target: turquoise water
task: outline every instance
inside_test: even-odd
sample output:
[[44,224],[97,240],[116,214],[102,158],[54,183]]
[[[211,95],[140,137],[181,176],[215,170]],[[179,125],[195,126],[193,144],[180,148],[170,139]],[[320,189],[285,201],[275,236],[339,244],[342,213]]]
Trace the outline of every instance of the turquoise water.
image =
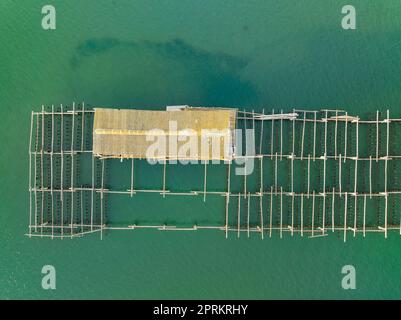
[[[386,241],[382,235],[370,235],[365,240],[360,236],[343,244],[341,234],[318,239],[277,238],[261,240],[257,237],[226,240],[220,232],[164,233],[155,231],[109,232],[102,242],[98,236],[58,241],[30,239],[23,235],[27,230],[29,206],[28,187],[28,153],[30,110],[40,110],[41,104],[69,104],[73,101],[84,101],[96,106],[157,107],[174,104],[237,106],[248,108],[282,109],[336,107],[356,113],[386,108],[399,113],[401,97],[401,9],[398,1],[352,1],[357,10],[357,31],[344,31],[340,26],[342,1],[204,1],[85,1],[53,1],[57,11],[57,29],[52,31],[41,30],[41,1],[19,2],[4,0],[0,3],[0,98],[2,125],[0,236],[0,298],[76,298],[258,298],[400,298],[401,278],[400,236],[392,232]],[[46,264],[55,265],[57,272],[57,290],[47,292],[41,288],[41,267]],[[341,290],[341,267],[351,263],[357,268],[357,291]],[[155,202],[151,212],[164,212],[164,202]],[[203,207],[196,207],[198,216]]]

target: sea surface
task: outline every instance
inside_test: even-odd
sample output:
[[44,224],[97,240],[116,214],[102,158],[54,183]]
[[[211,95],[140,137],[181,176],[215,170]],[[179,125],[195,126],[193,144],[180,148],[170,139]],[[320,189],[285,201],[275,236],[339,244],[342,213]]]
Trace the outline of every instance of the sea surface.
[[[26,236],[29,219],[28,166],[29,127],[31,110],[40,111],[41,105],[66,104],[83,101],[94,106],[137,108],[162,108],[166,105],[235,106],[251,110],[340,108],[355,114],[387,109],[394,113],[401,112],[401,5],[399,0],[352,0],[357,12],[357,30],[341,29],[341,8],[349,2],[336,0],[227,1],[217,0],[191,1],[105,1],[50,1],[56,8],[56,30],[43,30],[41,26],[43,0],[22,1],[2,0],[0,4],[0,134],[1,138],[0,173],[0,299],[78,299],[87,298],[156,299],[273,299],[277,298],[306,299],[401,298],[401,237],[397,231],[389,233],[388,240],[381,234],[352,237],[344,244],[340,233],[314,239],[286,236],[280,240],[278,235],[262,240],[257,236],[225,239],[224,233],[216,231],[199,232],[109,231],[101,241],[98,235],[71,240],[30,239]],[[357,290],[343,290],[341,268],[350,263],[357,271]],[[42,268],[45,264],[56,267],[57,290],[42,290]],[[171,209],[162,200],[143,203],[141,214],[145,215],[148,205],[163,218]],[[177,200],[175,211],[192,211],[184,201]],[[200,217],[209,203],[191,209]],[[127,211],[132,203],[126,201]]]

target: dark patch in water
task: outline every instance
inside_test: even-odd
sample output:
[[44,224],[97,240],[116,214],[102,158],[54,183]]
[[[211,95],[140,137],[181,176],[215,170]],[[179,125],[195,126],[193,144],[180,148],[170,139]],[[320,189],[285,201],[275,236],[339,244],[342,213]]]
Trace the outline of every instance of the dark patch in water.
[[[248,60],[223,53],[212,53],[192,46],[180,39],[176,39],[166,42],[136,41],[124,41],[114,38],[104,38],[100,39],[89,39],[77,46],[75,55],[71,59],[71,68],[78,69],[86,59],[94,58],[107,53],[116,53],[129,52],[133,59],[142,54],[147,57],[151,57],[157,56],[159,60],[165,61],[164,65],[179,65],[183,68],[177,68],[175,76],[181,77],[184,82],[195,84],[200,88],[200,103],[209,103],[222,105],[235,104],[248,104],[257,100],[257,92],[255,88],[249,81],[241,79],[240,73],[247,66]],[[130,60],[126,61],[118,61],[119,64],[126,63],[129,70],[136,61]],[[149,58],[149,62],[150,74],[155,67],[152,63],[152,59]],[[168,77],[165,78],[161,77],[157,81],[169,81]],[[135,79],[139,79],[137,74],[133,81],[135,85]],[[110,63],[110,58],[104,64]]]

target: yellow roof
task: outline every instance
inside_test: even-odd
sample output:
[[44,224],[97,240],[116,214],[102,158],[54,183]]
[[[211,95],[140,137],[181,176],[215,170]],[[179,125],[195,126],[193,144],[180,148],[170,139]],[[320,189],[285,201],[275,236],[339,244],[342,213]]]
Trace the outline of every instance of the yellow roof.
[[[231,158],[236,116],[236,109],[202,108],[190,108],[182,110],[166,111],[159,111],[124,109],[115,109],[95,108],[93,135],[93,152],[96,156],[122,158],[186,159],[209,160],[227,160]],[[158,138],[160,142],[166,140],[166,148],[159,149],[155,156],[150,155],[151,147]],[[208,139],[204,139],[205,129],[212,133]],[[212,143],[219,146],[219,152],[212,148]],[[197,152],[190,153],[188,148],[197,148]],[[171,147],[170,141],[176,141],[176,147]],[[202,144],[207,143],[205,149],[201,149]]]

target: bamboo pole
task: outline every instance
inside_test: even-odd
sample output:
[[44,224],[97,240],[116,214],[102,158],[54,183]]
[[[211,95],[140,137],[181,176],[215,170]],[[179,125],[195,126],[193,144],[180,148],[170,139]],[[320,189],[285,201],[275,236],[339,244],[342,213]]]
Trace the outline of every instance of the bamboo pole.
[[282,187],[280,187],[280,238],[282,238],[283,232],[283,201],[282,203],[283,198],[283,194]]
[[344,137],[345,135],[344,148],[344,164],[347,158],[347,144],[348,140],[347,133],[348,129],[347,131],[348,125],[348,113],[346,112],[345,129],[345,133]]
[[132,158],[131,161],[131,175],[130,186],[131,186],[130,190],[130,194],[131,198],[133,196],[134,184],[134,158]]
[[338,123],[338,110],[336,110],[335,117],[336,117],[335,126],[335,140],[334,144],[335,154],[335,159],[337,159],[337,139]]
[[80,194],[80,207],[81,211],[80,209],[81,215],[81,233],[85,232],[84,231],[83,223],[84,223],[83,205],[83,192],[81,189]]
[[[226,199],[225,218],[225,232],[226,240],[228,237],[228,228],[229,210],[229,204],[230,192],[231,168],[231,160],[228,164],[227,177],[227,188]],[[249,202],[249,199],[248,200]]]
[[372,197],[372,158],[373,157],[369,156],[369,186],[370,200]]
[[307,196],[309,200],[310,194],[310,154],[308,154],[308,163],[307,178]]
[[325,113],[324,132],[324,159],[323,163],[324,167],[323,174],[323,188],[322,193],[323,197],[322,216],[322,232],[324,235],[325,231],[325,224],[326,204],[326,178],[327,148],[327,127],[328,123],[327,120],[328,116],[328,112],[326,109]]
[[85,106],[83,102],[82,107],[82,126],[81,124],[82,129],[81,144],[81,152],[85,151],[84,150],[84,137],[85,121]]
[[301,196],[301,237],[303,237],[303,233],[304,221],[304,207],[303,209],[304,197],[302,193]]
[[165,157],[163,164],[163,192],[162,191],[163,198],[165,198],[166,190],[166,168],[167,160]]
[[36,151],[34,155],[34,173],[35,181],[34,186],[35,184],[34,193],[35,205],[34,212],[35,234],[37,231],[38,211],[38,207],[37,190],[37,180],[36,182],[37,174],[37,156],[39,145],[39,115],[36,115],[36,130],[35,149]]
[[[263,118],[261,122],[260,140],[259,145],[260,143],[259,150],[259,154],[262,154],[263,148],[263,134],[264,124],[264,120]],[[262,111],[262,117],[264,118],[264,108]]]
[[75,103],[74,101],[73,106],[72,124],[71,143],[71,183],[70,181],[71,189],[71,227],[70,231],[71,233],[71,237],[73,236],[73,232],[74,212],[74,151],[74,137],[75,129],[74,131],[75,121]]
[[304,148],[304,140],[305,134],[306,118],[306,112],[304,112],[304,116],[303,123],[302,131],[301,148],[301,160],[303,160]]
[[261,231],[261,236],[263,240],[264,238],[264,231],[263,212],[263,157],[260,157],[260,206],[259,204],[260,209],[260,213]]
[[356,124],[356,152],[355,163],[354,182],[354,231],[354,237],[356,236],[357,220],[357,187],[358,171],[358,167],[359,147],[359,123],[357,119]]
[[[41,187],[43,191],[44,187],[44,147],[45,149],[44,142],[44,138],[45,122],[44,118],[45,116],[44,111],[44,107],[42,104],[42,118],[41,141],[41,161],[40,159],[41,165]],[[41,225],[41,235],[43,235],[43,227],[44,219],[43,221],[44,209],[44,198],[45,194],[44,194],[42,190],[41,196],[41,219],[40,217]]]
[[270,223],[269,230],[269,235],[271,239],[272,236],[272,226],[273,210],[273,188],[271,185],[270,200],[270,218],[269,225]]
[[[271,122],[271,153],[270,151],[271,157],[273,157],[274,147],[274,117]],[[274,108],[272,111],[272,116],[274,116]]]
[[345,200],[344,211],[344,242],[346,242],[347,223],[347,208],[348,204],[347,197],[348,193],[346,191],[345,194],[345,198],[344,202]]
[[203,184],[204,190],[203,200],[204,202],[206,201],[207,187],[207,160],[205,160],[204,167],[204,180]]
[[377,109],[376,114],[376,162],[378,162],[379,156],[379,112]]
[[314,127],[313,131],[314,129],[313,145],[313,161],[315,161],[316,151],[316,133],[317,117],[317,112],[314,112]]
[[[61,148],[60,147],[61,155],[61,160],[60,181],[61,190],[60,194],[61,208],[61,225],[63,228],[64,222],[64,199],[63,195],[64,183],[63,178],[64,180],[64,158],[63,151],[64,153],[63,136],[64,127],[63,112],[63,107],[61,104],[61,119],[60,134],[60,138],[61,144],[60,142]],[[61,232],[62,238],[63,240],[64,230],[62,227]]]
[[339,187],[340,199],[342,195],[342,167],[341,169],[342,162],[341,158],[342,156],[340,152],[339,159]]
[[247,236],[249,239],[250,235],[250,197],[248,194],[247,205]]
[[312,230],[312,234],[311,232],[312,238],[314,235],[314,228],[315,212],[315,190],[313,190],[312,197],[312,228],[311,226]]
[[90,219],[91,231],[93,231],[93,227],[94,211],[94,188],[95,190],[94,181],[94,157],[92,154],[92,164],[91,168],[92,176],[92,181],[91,198],[91,214]]
[[364,195],[363,213],[363,237],[367,236],[366,235],[366,195]]
[[334,232],[335,222],[335,189],[333,186],[332,197],[332,232]]
[[388,168],[389,148],[389,129],[390,123],[389,110],[387,110],[386,135],[386,149],[385,170],[385,225],[384,230],[385,234],[385,238],[387,238],[388,228],[388,191]]
[[[33,124],[33,120],[34,116],[32,111],[31,113],[31,119],[29,147],[29,194],[30,200],[29,219],[29,226],[33,225],[32,224],[32,142]],[[31,229],[30,227],[28,231],[29,233],[29,237],[31,237],[32,233]]]
[[100,217],[101,220],[100,225],[101,230],[100,231],[101,241],[103,238],[103,219],[104,221],[103,214],[104,214],[103,211],[104,202],[103,199],[104,181],[104,160],[101,160],[102,166],[101,183],[101,193],[100,197],[101,201],[100,208],[101,212]]
[[[282,161],[283,153],[283,119],[281,116],[280,123],[280,161]],[[281,115],[283,114],[283,110],[281,110]]]
[[275,158],[275,191],[277,195],[278,189],[278,155],[276,151]]
[[[245,169],[244,176],[244,198],[246,198],[247,194],[247,182],[248,166],[247,168],[248,156],[246,150],[245,153],[245,162],[244,169]],[[247,124],[246,120],[244,120],[245,134],[245,139],[247,136],[246,134],[247,130]]]
[[54,236],[54,198],[53,185],[54,185],[53,181],[54,181],[53,163],[54,141],[54,105],[52,105],[52,122],[51,127],[52,125],[51,134],[51,153],[50,157],[51,167],[51,204],[52,224],[52,240]]
[[241,203],[240,201],[241,197],[239,193],[238,196],[238,201],[237,218],[237,238],[241,237],[240,236],[240,209]]

